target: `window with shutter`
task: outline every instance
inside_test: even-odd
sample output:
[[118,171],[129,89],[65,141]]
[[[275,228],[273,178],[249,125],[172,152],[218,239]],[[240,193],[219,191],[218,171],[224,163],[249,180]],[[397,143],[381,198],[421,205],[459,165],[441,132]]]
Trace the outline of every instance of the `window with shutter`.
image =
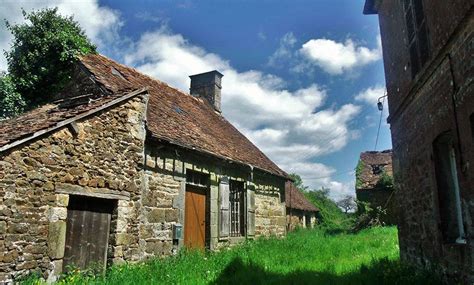
[[229,209],[229,177],[222,177],[219,184],[219,209],[220,213],[219,222],[219,234],[220,238],[229,236],[229,226],[230,222]]
[[412,78],[414,78],[428,60],[430,54],[429,41],[426,21],[423,9],[423,0],[403,0],[403,3],[405,18],[407,32],[408,48],[410,59]]
[[245,225],[244,221],[245,213],[245,207],[244,198],[245,194],[244,189],[244,182],[240,181],[230,180],[230,195],[229,199],[230,207],[230,236],[234,237],[245,236]]

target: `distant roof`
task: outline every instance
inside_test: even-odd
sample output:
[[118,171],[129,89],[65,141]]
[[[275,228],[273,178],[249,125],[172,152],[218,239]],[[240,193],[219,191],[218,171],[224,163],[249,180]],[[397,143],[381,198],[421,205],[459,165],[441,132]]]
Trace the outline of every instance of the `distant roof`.
[[15,119],[0,121],[0,147],[26,137],[41,130],[53,127],[62,121],[93,109],[132,92],[146,88],[149,95],[147,110],[147,128],[152,137],[179,146],[211,154],[226,159],[250,165],[273,174],[284,177],[289,176],[283,171],[220,114],[216,113],[212,106],[204,99],[198,98],[171,87],[164,83],[143,74],[132,68],[120,64],[101,55],[88,55],[81,58],[80,62],[100,88],[105,91],[106,96],[97,96],[92,103],[76,104],[62,109],[59,104],[47,105],[31,111]]
[[356,178],[362,183],[357,189],[366,189],[375,188],[383,172],[390,176],[393,176],[392,157],[392,150],[385,150],[380,152],[376,151],[372,151],[362,152],[360,155],[360,161],[362,165],[360,172],[356,173]]
[[308,201],[302,192],[296,188],[296,187],[293,183],[288,181],[285,185],[285,195],[286,207],[288,208],[306,211],[315,212],[319,211],[319,209],[315,207],[312,203]]

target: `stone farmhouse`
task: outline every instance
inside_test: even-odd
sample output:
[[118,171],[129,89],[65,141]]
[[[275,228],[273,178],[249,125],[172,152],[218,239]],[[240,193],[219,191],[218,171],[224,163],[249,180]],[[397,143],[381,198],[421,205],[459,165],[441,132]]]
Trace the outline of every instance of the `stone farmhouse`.
[[0,282],[9,282],[32,271],[38,271],[51,281],[70,266],[82,268],[93,265],[102,270],[109,264],[138,261],[151,257],[174,254],[182,246],[212,249],[262,235],[284,236],[286,232],[285,187],[288,176],[221,115],[221,74],[216,71],[191,76],[191,96],[100,55],[89,55],[80,59],[71,83],[55,102],[38,108],[16,118],[0,122]]
[[375,208],[379,207],[385,212],[381,217],[382,223],[396,225],[396,204],[393,198],[394,191],[392,183],[387,183],[393,181],[392,158],[392,150],[386,150],[384,151],[369,151],[361,153],[358,168],[356,172],[356,197],[358,201],[367,202],[371,208]]
[[307,200],[303,193],[298,190],[292,181],[288,181],[285,186],[286,209],[287,221],[287,230],[289,231],[293,230],[297,228],[312,228],[318,223],[318,219],[319,209],[315,207],[312,203]]
[[364,14],[378,14],[382,41],[385,72],[390,114],[388,121],[391,126],[393,157],[397,202],[401,208],[399,218],[399,234],[401,258],[423,267],[436,267],[450,283],[474,284],[474,88],[473,84],[474,70],[474,21],[472,0],[442,1],[414,0],[393,1],[383,0],[365,0]]

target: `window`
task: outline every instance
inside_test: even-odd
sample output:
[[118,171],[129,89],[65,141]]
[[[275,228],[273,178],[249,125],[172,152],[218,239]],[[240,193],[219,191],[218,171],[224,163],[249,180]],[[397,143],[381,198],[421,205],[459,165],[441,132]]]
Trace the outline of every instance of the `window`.
[[423,10],[423,0],[403,0],[404,11],[406,24],[411,68],[412,78],[417,74],[428,60],[430,53],[427,26]]
[[459,185],[456,164],[456,156],[451,132],[446,132],[437,137],[433,143],[434,157],[438,193],[440,225],[444,241],[448,243],[465,243],[465,238],[462,214],[461,205]]
[[371,165],[372,169],[372,173],[375,175],[377,175],[381,174],[384,170],[384,165]]
[[474,144],[474,113],[470,115],[470,119],[471,133],[472,141]]
[[208,187],[209,183],[209,175],[207,174],[187,169],[186,172],[186,182],[189,184],[202,187]]
[[229,202],[230,204],[230,237],[242,236],[246,235],[245,234],[245,226],[244,222],[245,212],[244,182],[232,180],[230,180]]

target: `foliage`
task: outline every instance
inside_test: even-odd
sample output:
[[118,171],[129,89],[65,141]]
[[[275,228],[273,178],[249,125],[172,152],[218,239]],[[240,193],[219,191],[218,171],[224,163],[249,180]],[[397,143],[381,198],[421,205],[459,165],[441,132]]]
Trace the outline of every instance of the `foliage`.
[[373,227],[384,226],[383,218],[386,214],[386,209],[380,206],[374,208],[367,202],[361,201],[357,201],[358,213],[352,229],[353,232],[357,232],[361,230]]
[[328,188],[322,188],[321,190],[307,191],[305,194],[306,198],[320,210],[319,213],[321,221],[319,227],[332,230],[345,231],[350,229],[352,221],[351,217],[343,213],[342,211],[333,200],[328,197]]
[[309,187],[304,185],[302,178],[297,174],[294,173],[289,175],[294,179],[294,184],[300,191],[304,193],[305,197],[314,205],[320,210],[318,219],[319,221],[319,227],[321,228],[345,231],[350,229],[351,220],[349,216],[344,214],[340,208],[336,204],[336,202],[329,198],[329,189],[324,187],[318,190],[309,189]]
[[388,174],[385,170],[383,170],[378,181],[375,187],[387,189],[392,189],[394,186],[394,180],[392,176]]
[[364,166],[362,160],[359,159],[359,160],[355,169],[356,184],[355,182],[356,189],[357,188],[362,188],[362,182],[360,178],[361,172],[362,174],[363,166]]
[[289,173],[290,178],[294,179],[293,180],[293,184],[296,185],[294,186],[300,190],[304,191],[308,190],[308,187],[303,184],[303,180],[302,180],[301,176],[295,173],[291,173],[290,175]]
[[350,195],[346,195],[343,199],[339,200],[336,204],[339,208],[343,209],[346,214],[351,211],[356,209],[357,206],[354,200],[354,197]]
[[8,68],[10,75],[15,81],[17,91],[29,102],[29,107],[46,102],[55,94],[60,91],[69,80],[72,73],[73,65],[79,55],[96,52],[96,47],[91,43],[77,23],[70,17],[65,17],[58,14],[57,8],[29,12],[22,11],[27,23],[12,25],[6,21],[7,27],[14,36],[10,51],[5,52],[8,63]]
[[22,96],[16,91],[16,87],[11,77],[11,76],[4,74],[0,73],[0,120],[5,119],[16,116],[21,113],[24,109],[26,104]]
[[[181,251],[177,256],[134,264],[126,264],[109,268],[105,277],[76,272],[64,276],[57,284],[204,284],[399,284],[439,284],[439,280],[429,272],[417,270],[400,262],[396,227],[374,228],[353,234],[330,235],[321,229],[303,230],[290,233],[285,239],[271,238],[262,238],[218,252]],[[37,278],[29,278],[23,284],[40,284]]]

